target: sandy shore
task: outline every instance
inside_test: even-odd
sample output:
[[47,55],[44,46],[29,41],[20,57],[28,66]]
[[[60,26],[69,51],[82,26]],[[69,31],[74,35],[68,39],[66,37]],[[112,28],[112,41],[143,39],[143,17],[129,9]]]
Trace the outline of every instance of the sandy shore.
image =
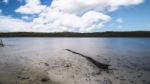
[[[64,50],[61,50],[63,51],[57,53],[53,53],[53,58],[51,53],[51,57],[45,56],[41,53],[35,55],[34,53],[32,56],[25,55],[23,52],[21,56],[14,55],[17,53],[13,53],[12,57],[3,53],[3,56],[1,53],[0,66],[0,84],[149,84],[150,82],[149,78],[150,74],[150,70],[149,68],[145,68],[147,63],[140,64],[140,66],[132,61],[134,60],[138,60],[141,58],[134,58],[128,59],[125,57],[112,57],[114,58],[108,57],[109,58],[103,57],[97,57],[98,59],[103,58],[99,61],[105,62],[111,64],[110,69],[113,69],[108,71],[106,70],[102,70],[98,68],[94,65],[88,61],[86,59],[76,55],[68,52]],[[63,56],[60,56],[62,52]],[[134,59],[131,61],[129,60]]]

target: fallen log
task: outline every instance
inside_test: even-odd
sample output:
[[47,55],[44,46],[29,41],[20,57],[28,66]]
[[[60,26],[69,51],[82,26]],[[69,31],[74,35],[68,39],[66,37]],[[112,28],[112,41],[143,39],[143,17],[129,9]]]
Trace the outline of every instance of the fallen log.
[[92,63],[98,67],[98,68],[108,70],[110,65],[108,64],[104,64],[99,62],[88,56],[86,56],[82,54],[69,49],[64,49],[72,53],[76,54],[85,58]]

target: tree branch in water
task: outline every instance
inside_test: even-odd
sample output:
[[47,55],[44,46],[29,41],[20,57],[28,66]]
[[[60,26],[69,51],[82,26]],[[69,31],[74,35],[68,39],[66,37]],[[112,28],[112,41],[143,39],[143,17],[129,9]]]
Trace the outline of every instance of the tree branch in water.
[[76,54],[85,58],[89,61],[95,65],[99,68],[101,69],[105,69],[108,70],[110,65],[108,64],[104,64],[99,62],[88,56],[86,56],[82,54],[69,49],[64,49],[72,53]]

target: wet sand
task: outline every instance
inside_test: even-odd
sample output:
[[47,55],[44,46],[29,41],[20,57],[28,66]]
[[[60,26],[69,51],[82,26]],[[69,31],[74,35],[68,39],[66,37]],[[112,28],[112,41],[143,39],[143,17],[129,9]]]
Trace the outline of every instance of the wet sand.
[[[132,50],[128,51],[128,49],[124,52],[120,52],[122,51],[118,49],[114,50],[111,46],[104,47],[108,49],[106,50],[102,49],[104,50],[97,49],[97,47],[91,47],[94,45],[82,46],[75,46],[75,43],[70,42],[70,43],[64,44],[61,40],[61,44],[50,41],[43,42],[35,40],[31,42],[29,41],[26,42],[19,39],[11,39],[7,38],[9,39],[4,39],[4,40],[7,45],[3,47],[0,47],[0,84],[150,84],[150,56],[147,54],[143,54],[143,56],[138,56],[134,53],[138,51]],[[90,56],[94,59],[98,61],[104,63],[112,65],[109,68],[112,70],[104,70],[99,68],[92,63],[90,62],[86,59],[75,54],[69,52],[64,49],[69,48],[70,48],[85,55]],[[149,51],[147,50],[143,50],[145,51],[140,51],[146,53]],[[48,45],[47,46],[47,42],[52,44]],[[30,47],[26,46],[30,44]],[[137,53],[140,55],[143,53]],[[56,45],[51,45],[53,44],[58,44]],[[89,47],[91,48],[86,48]]]

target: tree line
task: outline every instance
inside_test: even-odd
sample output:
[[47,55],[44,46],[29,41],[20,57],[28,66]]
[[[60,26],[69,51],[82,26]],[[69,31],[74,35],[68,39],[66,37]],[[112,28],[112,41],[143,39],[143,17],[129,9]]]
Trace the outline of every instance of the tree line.
[[51,33],[37,32],[6,32],[8,33],[4,32],[6,33],[2,32],[0,33],[0,37],[150,37],[150,31],[132,31],[128,32],[130,31],[126,32],[115,32],[109,31],[107,32],[98,32],[86,33],[70,32],[55,32]]

